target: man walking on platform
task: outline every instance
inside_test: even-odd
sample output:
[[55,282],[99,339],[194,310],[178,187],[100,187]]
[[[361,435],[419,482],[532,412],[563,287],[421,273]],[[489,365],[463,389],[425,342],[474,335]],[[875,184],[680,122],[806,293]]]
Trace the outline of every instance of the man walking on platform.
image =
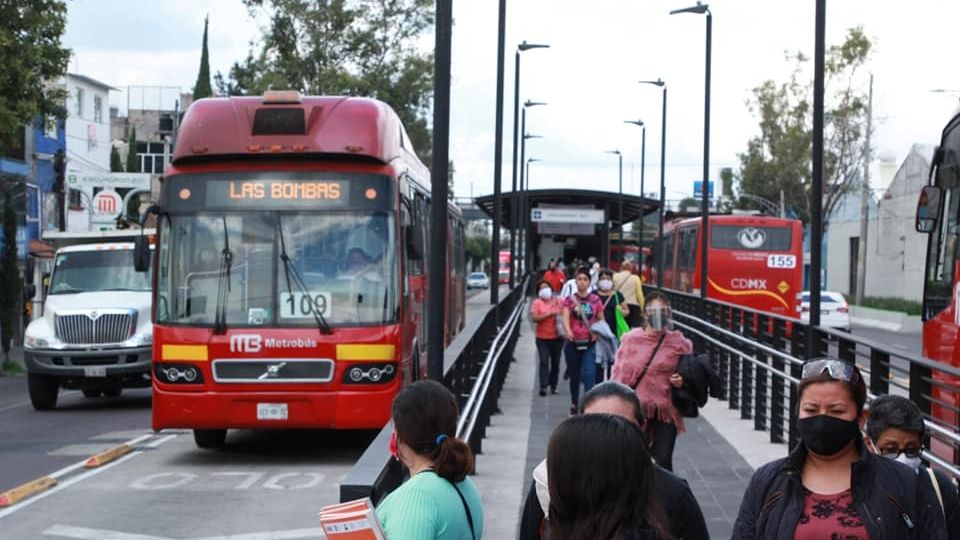
[[627,318],[627,322],[631,328],[642,326],[642,315],[644,300],[642,285],[640,278],[634,272],[635,267],[633,261],[624,261],[621,265],[620,271],[614,274],[613,279],[614,289],[622,294],[629,311]]
[[567,279],[565,274],[557,268],[557,265],[555,261],[551,260],[546,271],[545,271],[542,279],[549,284],[554,294],[559,293]]

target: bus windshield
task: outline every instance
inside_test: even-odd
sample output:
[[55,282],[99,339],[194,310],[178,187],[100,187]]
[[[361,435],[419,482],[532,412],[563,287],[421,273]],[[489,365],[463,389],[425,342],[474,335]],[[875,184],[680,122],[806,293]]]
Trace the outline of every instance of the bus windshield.
[[50,284],[49,294],[54,295],[87,292],[112,291],[142,291],[149,292],[151,288],[150,272],[140,273],[135,271],[131,249],[112,250],[74,251],[61,253],[57,255]]
[[214,325],[219,295],[225,304],[227,326],[311,326],[316,324],[314,308],[331,327],[392,323],[397,317],[396,241],[393,212],[352,210],[313,212],[224,212],[168,215],[161,222],[160,258],[157,301],[157,323]]

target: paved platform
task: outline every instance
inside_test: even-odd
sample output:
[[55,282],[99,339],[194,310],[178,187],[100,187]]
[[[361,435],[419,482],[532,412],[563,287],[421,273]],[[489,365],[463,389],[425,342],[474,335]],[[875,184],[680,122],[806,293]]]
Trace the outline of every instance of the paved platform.
[[[537,363],[533,332],[528,323],[524,321],[520,339],[499,401],[501,413],[493,417],[481,453],[477,457],[477,473],[474,478],[483,497],[486,513],[485,530],[490,538],[516,538],[520,512],[534,466],[545,457],[547,444],[553,429],[569,415],[569,385],[562,381],[557,395],[538,396]],[[711,401],[698,419],[687,419],[687,432],[679,437],[674,457],[675,473],[687,480],[702,508],[712,538],[729,538],[743,493],[754,469],[761,464],[785,454],[785,446],[768,444],[763,433],[753,431],[751,422],[741,421],[727,407],[727,402]]]

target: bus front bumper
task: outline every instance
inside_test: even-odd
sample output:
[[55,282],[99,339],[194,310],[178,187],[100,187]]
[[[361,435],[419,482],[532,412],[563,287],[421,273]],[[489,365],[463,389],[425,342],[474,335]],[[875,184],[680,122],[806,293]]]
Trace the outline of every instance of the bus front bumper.
[[156,430],[172,428],[185,429],[381,429],[389,419],[392,402],[399,389],[399,384],[390,384],[382,388],[370,388],[333,391],[264,391],[239,393],[229,392],[173,392],[153,386],[152,428]]

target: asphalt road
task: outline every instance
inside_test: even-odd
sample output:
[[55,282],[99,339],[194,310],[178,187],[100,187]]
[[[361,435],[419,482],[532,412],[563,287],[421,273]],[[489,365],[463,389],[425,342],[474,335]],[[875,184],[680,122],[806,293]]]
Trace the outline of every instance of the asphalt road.
[[52,411],[36,412],[30,404],[24,376],[0,378],[0,492],[72,464],[125,441],[150,431],[150,389],[125,390],[119,398],[86,398],[78,391],[61,391],[56,409]]
[[895,332],[879,329],[855,326],[852,329],[852,334],[889,346],[895,350],[918,355],[922,355],[922,334]]

